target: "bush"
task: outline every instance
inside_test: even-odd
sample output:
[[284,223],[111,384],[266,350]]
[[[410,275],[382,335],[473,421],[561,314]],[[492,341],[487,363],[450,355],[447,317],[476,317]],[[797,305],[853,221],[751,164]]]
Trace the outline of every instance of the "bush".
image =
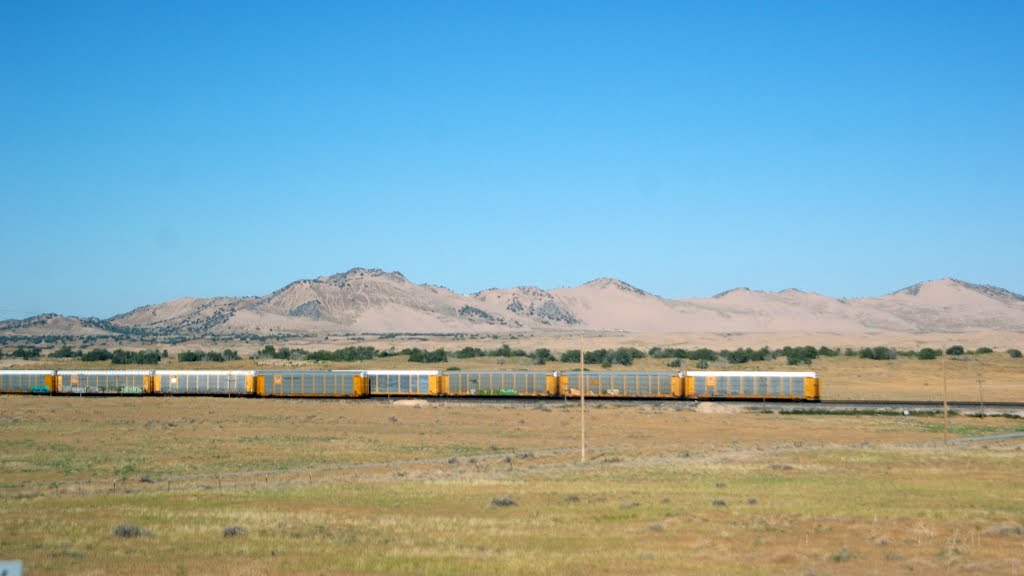
[[531,363],[535,365],[543,365],[550,361],[557,360],[548,348],[537,348],[531,355]]
[[19,346],[11,355],[16,358],[21,358],[26,360],[39,358],[41,354],[41,350],[39,348],[32,346],[27,347]]
[[562,353],[559,357],[559,361],[565,363],[579,363],[580,359],[580,350],[570,350]]
[[946,355],[953,356],[959,356],[964,354],[965,350],[963,346],[959,345],[954,345],[949,348],[945,351]]
[[936,349],[930,348],[924,348],[917,352],[917,358],[921,360],[933,360],[939,357],[942,351]]
[[787,346],[776,352],[776,356],[785,356],[787,359],[787,365],[811,364],[813,360],[818,357],[818,350],[812,346],[791,347]]
[[74,358],[82,356],[82,352],[78,351],[72,350],[70,346],[65,345],[60,348],[50,353],[48,357],[55,358]]
[[454,353],[455,357],[461,359],[480,357],[486,356],[486,354],[483,350],[479,348],[471,347],[467,346],[459,350]]
[[223,533],[224,537],[231,537],[242,536],[247,534],[247,529],[242,526],[231,526],[226,528],[225,528]]
[[896,351],[892,348],[880,346],[872,348],[861,348],[859,355],[862,358],[876,360],[892,360],[896,359],[897,355]]
[[82,360],[87,362],[104,361],[108,361],[112,359],[112,354],[109,350],[102,348],[94,349],[87,352],[82,356]]
[[1010,358],[1013,358],[1018,359],[1022,357],[1022,353],[1020,350],[1016,349],[1009,349],[1007,352]]
[[428,351],[417,348],[408,349],[409,361],[411,362],[426,363],[436,363],[447,362],[447,352],[442,348],[436,349],[432,351]]
[[161,357],[159,350],[139,351],[128,351],[117,349],[111,355],[111,362],[114,364],[159,364]]
[[139,526],[130,524],[120,524],[114,530],[114,535],[121,538],[134,538],[143,536],[143,531]]
[[980,347],[975,350],[974,354],[989,354],[993,352],[993,349],[988,347]]

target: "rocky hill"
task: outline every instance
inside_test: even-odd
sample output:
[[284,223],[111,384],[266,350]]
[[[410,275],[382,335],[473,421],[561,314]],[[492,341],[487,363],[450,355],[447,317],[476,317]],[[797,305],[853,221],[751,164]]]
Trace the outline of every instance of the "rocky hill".
[[486,290],[465,296],[439,286],[413,283],[397,272],[358,268],[334,275],[295,281],[266,296],[253,298],[185,298],[139,308],[106,320],[43,315],[27,319],[0,322],[0,335],[71,335],[138,334],[190,337],[243,334],[432,333],[589,330],[658,333],[763,333],[792,332],[851,334],[891,331],[913,333],[956,332],[985,330],[1024,331],[1024,296],[997,287],[973,284],[950,278],[925,282],[879,297],[840,299],[793,289],[769,293],[740,287],[709,298],[665,299],[616,279],[601,278],[579,286],[547,290],[530,286]]

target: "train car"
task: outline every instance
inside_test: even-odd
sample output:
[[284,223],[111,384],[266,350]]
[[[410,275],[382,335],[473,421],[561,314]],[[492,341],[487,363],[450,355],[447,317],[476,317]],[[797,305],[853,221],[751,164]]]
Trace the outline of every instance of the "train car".
[[160,395],[199,395],[222,396],[248,396],[255,395],[256,371],[158,370],[154,372],[152,393]]
[[[684,392],[682,372],[628,372],[609,371],[605,372],[583,372],[586,396],[613,398],[681,398]],[[564,396],[579,396],[582,389],[580,371],[563,373],[559,375],[560,394]]]
[[255,372],[254,393],[259,396],[281,397],[342,398],[366,396],[369,391],[366,372],[357,370],[327,370],[323,371],[305,370],[260,370]]
[[9,394],[52,394],[56,384],[56,371],[52,370],[0,370],[0,393]]
[[450,396],[519,396],[538,397],[558,395],[558,378],[555,373],[534,371],[450,371],[444,373],[441,393]]
[[61,370],[57,372],[54,392],[58,394],[99,395],[139,395],[152,393],[153,371],[129,370],[75,370],[67,371]]
[[695,371],[685,373],[685,396],[689,399],[709,400],[718,399],[764,400],[820,401],[820,382],[816,372],[754,372],[732,371]]
[[366,374],[369,384],[369,396],[418,396],[439,395],[443,394],[444,375],[439,371],[433,370],[367,370]]

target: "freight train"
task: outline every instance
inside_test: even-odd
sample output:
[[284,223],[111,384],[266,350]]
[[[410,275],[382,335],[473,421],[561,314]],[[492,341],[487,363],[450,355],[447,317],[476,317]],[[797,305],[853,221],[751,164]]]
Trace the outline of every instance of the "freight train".
[[597,398],[711,400],[820,401],[820,380],[815,372],[691,371],[680,372],[602,371],[597,372],[380,370],[260,370],[242,371],[202,370],[0,370],[0,393],[60,395],[99,395],[238,396],[300,398],[424,397],[529,397],[544,398],[589,396]]

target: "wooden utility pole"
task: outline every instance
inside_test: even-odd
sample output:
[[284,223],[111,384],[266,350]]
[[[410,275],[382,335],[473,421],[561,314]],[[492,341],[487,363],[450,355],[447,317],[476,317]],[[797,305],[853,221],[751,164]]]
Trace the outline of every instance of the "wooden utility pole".
[[984,379],[982,374],[978,373],[977,379],[979,395],[980,412],[979,417],[985,417],[984,408],[983,389],[983,385]]
[[947,388],[946,365],[946,354],[943,352],[942,361],[943,398],[944,431],[944,444],[948,447],[949,440],[948,436],[949,432],[948,419],[948,395]]
[[580,339],[580,374],[579,381],[580,385],[581,431],[581,463],[586,462],[586,433],[585,408],[586,384],[584,370],[584,344],[583,335],[581,332]]

